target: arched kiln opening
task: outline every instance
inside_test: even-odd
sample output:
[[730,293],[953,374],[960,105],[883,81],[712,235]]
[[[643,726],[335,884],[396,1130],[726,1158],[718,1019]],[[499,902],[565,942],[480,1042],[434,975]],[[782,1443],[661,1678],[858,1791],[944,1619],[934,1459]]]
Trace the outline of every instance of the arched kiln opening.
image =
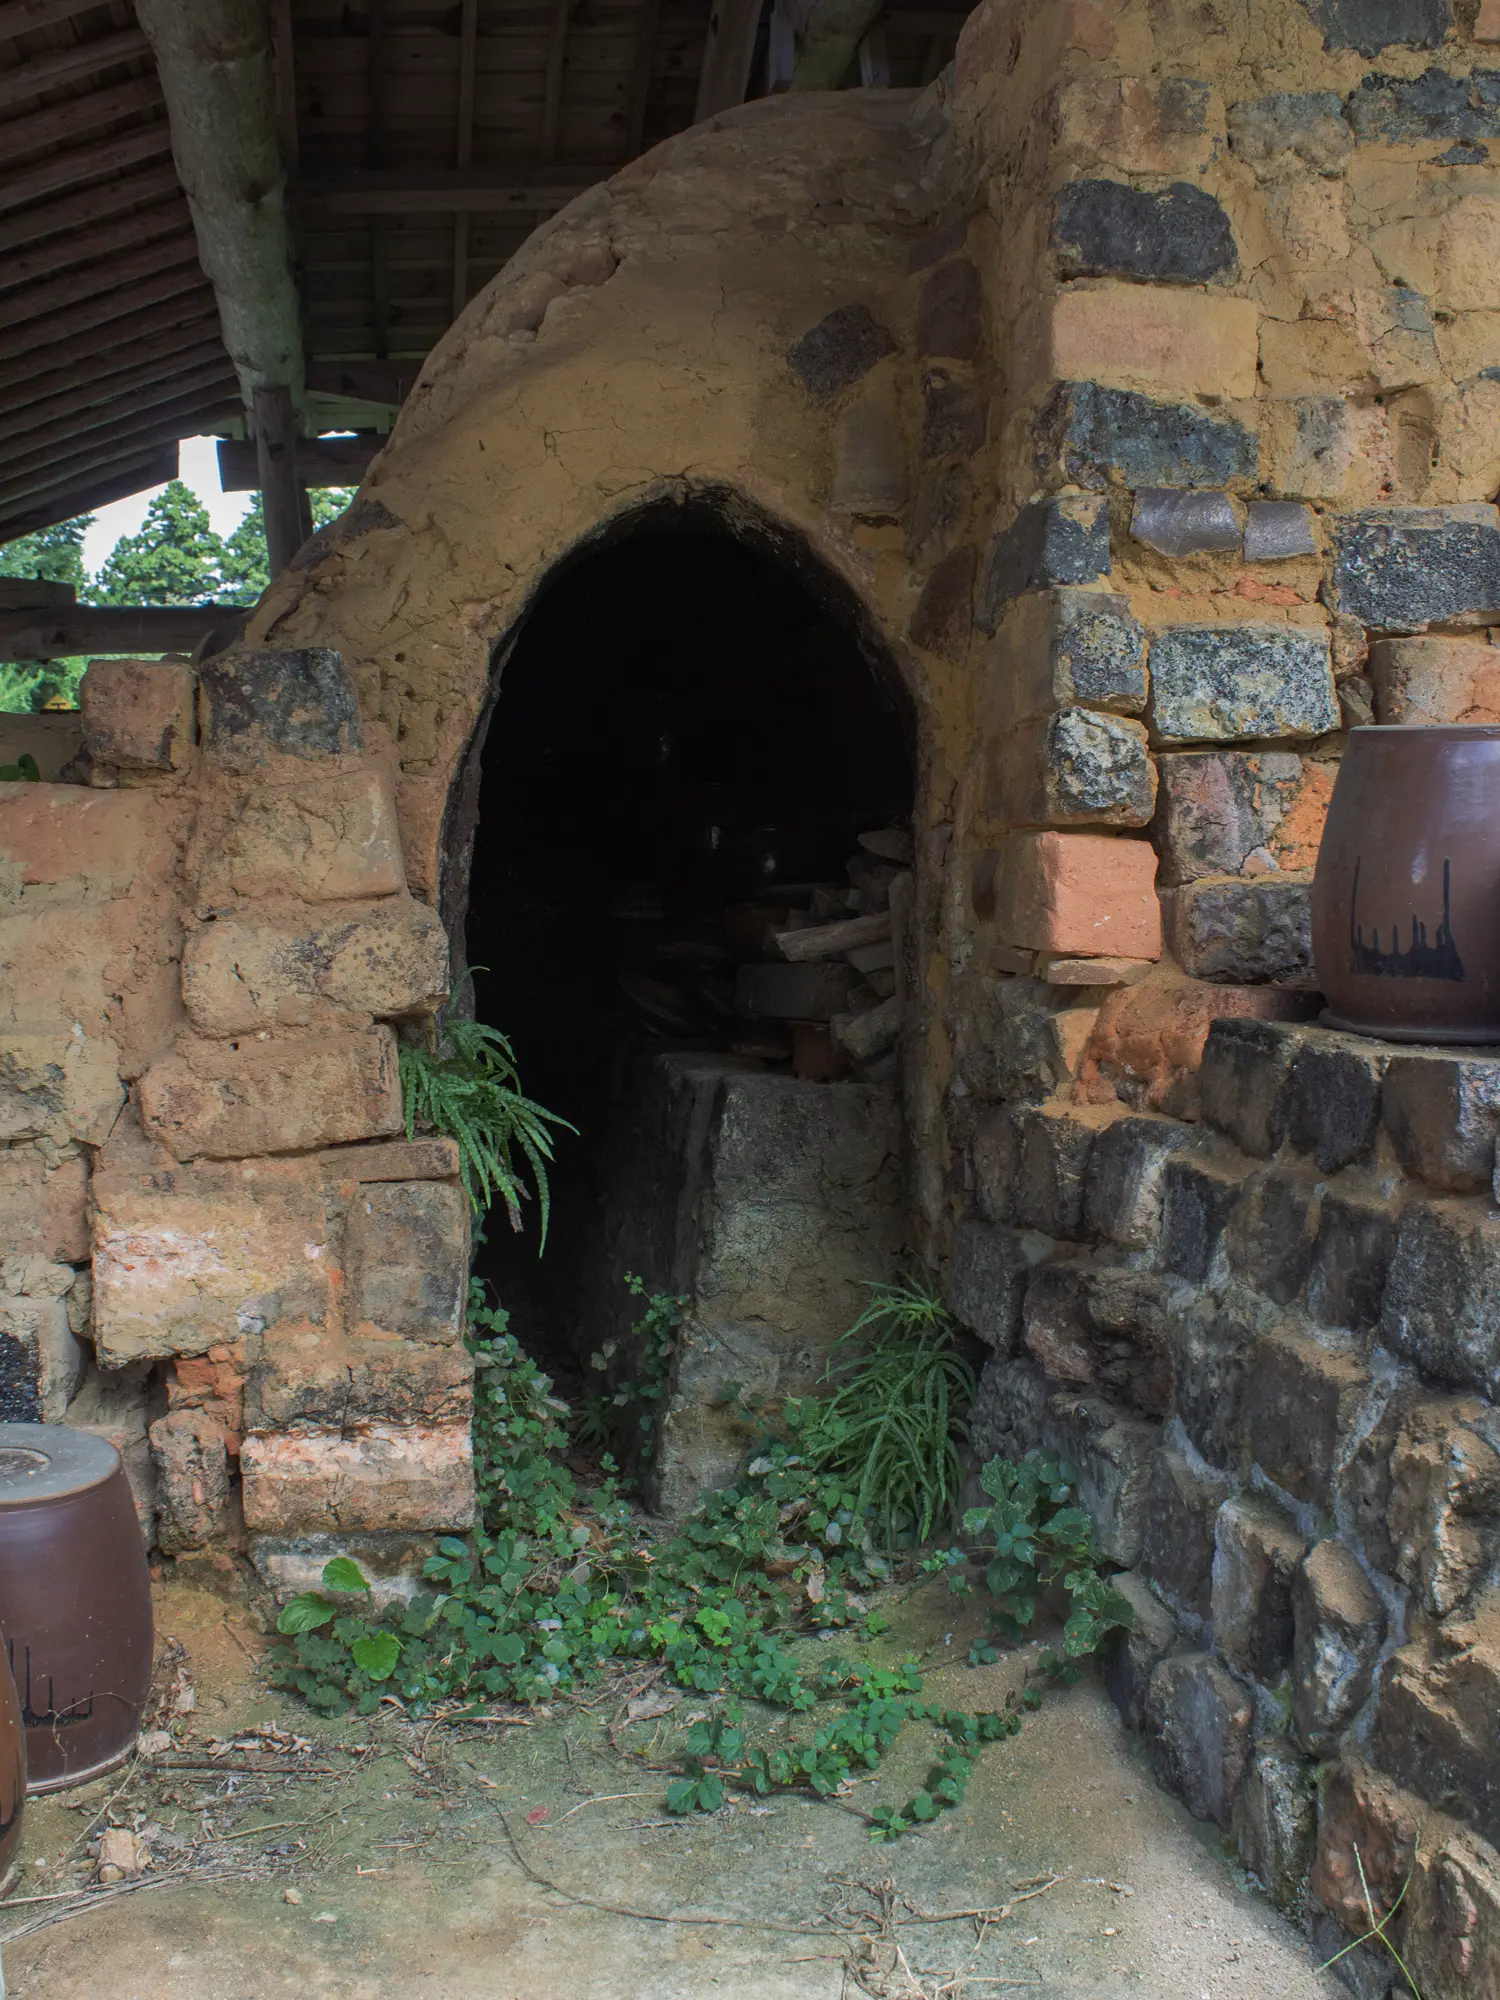
[[[708,506],[669,504],[583,548],[552,574],[497,657],[494,698],[455,803],[448,855],[454,915],[467,887],[461,951],[475,971],[474,1009],[513,1038],[527,1091],[579,1128],[559,1138],[547,1253],[494,1217],[478,1263],[512,1313],[512,1327],[573,1397],[591,1397],[627,1453],[654,1404],[610,1401],[622,1381],[642,1382],[626,1272],[690,1302],[672,1390],[676,1409],[654,1471],[668,1505],[732,1466],[735,1385],[772,1395],[805,1381],[857,1304],[859,1281],[881,1275],[902,1234],[896,1071],[897,951],[889,910],[910,885],[913,736],[910,700],[851,594],[794,542]],[[787,934],[817,931],[817,956],[788,957]]]

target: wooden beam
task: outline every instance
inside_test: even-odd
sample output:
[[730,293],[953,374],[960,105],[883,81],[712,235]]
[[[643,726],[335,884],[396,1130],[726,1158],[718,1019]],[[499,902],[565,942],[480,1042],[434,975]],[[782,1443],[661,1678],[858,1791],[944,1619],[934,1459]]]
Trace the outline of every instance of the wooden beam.
[[[297,438],[294,442],[295,477],[305,487],[340,487],[358,484],[376,453],[387,440],[375,432],[324,438]],[[263,490],[257,442],[222,439],[217,448],[220,483],[225,492]]]
[[[110,342],[124,345],[209,316],[217,323],[212,291],[196,270],[183,265],[120,296],[111,295],[111,302],[119,317],[111,322]],[[7,363],[0,381],[6,396],[21,383],[79,361],[94,365],[100,360],[101,342],[90,316],[82,329],[70,330],[55,326],[56,339],[16,356],[0,356]]]
[[20,577],[0,576],[0,610],[46,610],[53,607],[70,606],[76,602],[76,588],[71,584],[34,577]]
[[[131,288],[100,293],[80,299],[66,310],[59,309],[46,321],[31,319],[12,327],[0,341],[0,363],[6,363],[28,352],[42,353],[42,366],[50,365],[56,342],[63,337],[103,325],[151,299],[196,288],[203,280],[190,240],[179,248],[177,263]],[[7,384],[15,378],[7,373]]]
[[[28,285],[0,296],[0,328],[10,328],[47,318],[59,309],[75,305],[96,296],[101,283],[127,285],[189,261],[197,270],[196,245],[190,230],[180,230],[141,245],[129,253],[111,258],[106,275],[96,263],[40,283]],[[36,329],[34,339],[46,339],[46,327]]]
[[[169,161],[136,174],[106,181],[77,193],[0,221],[0,253],[9,258],[25,246],[95,225],[112,213],[161,202],[179,193],[175,173]],[[0,266],[0,283],[12,283],[10,262]],[[60,255],[62,246],[50,245],[44,255]]]
[[618,171],[624,162],[617,160],[557,163],[553,165],[487,164],[449,171],[422,169],[375,170],[300,183],[294,191],[299,204],[333,214],[370,215],[411,213],[525,211],[560,206]]
[[12,451],[31,453],[106,426],[119,417],[121,403],[126,396],[131,417],[162,404],[174,403],[205,388],[221,392],[230,379],[230,365],[219,340],[198,355],[176,355],[155,378],[127,387],[125,379],[117,378],[106,395],[93,404],[75,394],[61,400],[67,407],[39,402],[0,421],[0,439],[10,440]]
[[247,402],[258,387],[286,388],[295,408],[301,408],[304,362],[300,304],[293,276],[293,251],[283,198],[285,174],[278,131],[267,10],[240,0],[136,0],[137,16],[150,41],[170,113],[174,160],[191,207],[202,268],[214,286],[225,341]]
[[404,401],[420,374],[421,361],[313,361],[308,364],[307,381],[309,391],[324,395],[398,406]]
[[9,514],[0,509],[0,545],[67,520],[168,481],[177,467],[177,447],[175,443],[129,461],[98,479],[64,487],[48,499]]
[[34,447],[28,440],[25,449],[11,452],[0,464],[0,494],[9,497],[19,490],[33,491],[53,482],[58,468],[85,466],[108,455],[116,457],[133,448],[194,435],[199,424],[238,413],[239,407],[233,396],[232,378],[227,369],[219,382],[148,410],[113,410],[62,446]]
[[[367,117],[365,161],[368,168],[379,169],[385,166],[386,83],[385,0],[366,0],[366,22],[367,42],[366,63]],[[371,216],[370,237],[371,306],[374,330],[374,348],[377,359],[389,355],[389,304],[387,283],[385,229],[379,214]]]
[[110,36],[27,58],[18,66],[0,72],[0,106],[20,102],[66,81],[149,55],[149,45],[139,28],[129,28]]
[[211,603],[200,607],[134,607],[86,606],[41,610],[0,610],[0,660],[11,661],[108,654],[157,655],[169,652],[192,653],[202,640],[238,623],[241,630],[249,615],[246,608]]
[[0,123],[0,160],[16,160],[45,147],[66,143],[82,131],[155,109],[163,103],[163,88],[154,74],[100,91],[92,92],[18,119]]
[[[20,173],[8,173],[0,178],[0,213],[15,210],[61,189],[73,190],[89,180],[147,160],[171,154],[170,127],[164,119],[119,135],[59,153]],[[16,228],[30,228],[40,211],[16,219]]]
[[148,342],[115,344],[81,362],[32,378],[25,395],[8,408],[0,403],[0,439],[47,417],[61,413],[64,406],[87,407],[90,403],[119,397],[157,380],[170,379],[179,368],[193,365],[213,351],[223,352],[210,301],[205,301],[208,317],[163,331]]
[[175,236],[192,241],[191,219],[185,203],[178,197],[171,196],[155,204],[92,226],[82,227],[0,260],[0,290],[36,284],[43,279],[82,263],[92,266],[96,285],[100,260],[165,237]]
[[660,0],[643,0],[637,38],[627,121],[627,155],[632,160],[642,152],[660,16]]
[[763,0],[712,0],[703,66],[700,76],[694,115],[695,123],[745,102]]
[[0,5],[0,39],[7,39],[49,26],[89,10],[98,4],[98,0],[8,0],[8,4]]
[[302,525],[302,504],[296,464],[296,417],[290,391],[283,387],[257,387],[252,406],[257,484],[261,490],[270,573],[273,577],[285,570],[305,538]]
[[[470,165],[472,153],[477,56],[478,0],[462,0],[461,9],[458,60],[458,99],[457,103],[454,164],[458,170]],[[453,228],[451,312],[455,320],[468,302],[468,253],[469,219],[466,212],[460,211],[454,215]]]
[[545,69],[541,147],[543,161],[550,162],[557,158],[560,147],[560,133],[568,32],[573,0],[553,0]]

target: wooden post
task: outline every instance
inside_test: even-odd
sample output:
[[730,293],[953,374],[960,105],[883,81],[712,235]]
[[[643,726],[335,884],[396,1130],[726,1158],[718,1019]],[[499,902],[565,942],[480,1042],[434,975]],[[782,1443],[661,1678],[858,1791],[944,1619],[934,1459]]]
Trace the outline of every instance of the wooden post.
[[253,421],[268,551],[269,570],[273,578],[285,569],[306,538],[303,522],[306,501],[295,472],[296,420],[290,389],[282,386],[255,389],[253,396]]
[[710,10],[708,35],[694,115],[697,122],[743,103],[749,81],[762,0],[714,0]]

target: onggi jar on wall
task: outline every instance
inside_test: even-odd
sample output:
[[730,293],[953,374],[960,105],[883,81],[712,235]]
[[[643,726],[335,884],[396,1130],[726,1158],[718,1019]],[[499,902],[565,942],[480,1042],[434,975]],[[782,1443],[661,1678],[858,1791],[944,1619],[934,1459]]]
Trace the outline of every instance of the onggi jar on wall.
[[120,1455],[106,1439],[67,1426],[0,1423],[0,1624],[24,1724],[29,1791],[43,1792],[85,1780],[120,1762],[134,1744],[153,1669],[153,1627],[147,1554]]
[[1500,726],[1387,725],[1350,731],[1319,851],[1312,900],[1313,958],[1330,1025],[1394,1040],[1468,1044],[1500,1041]]

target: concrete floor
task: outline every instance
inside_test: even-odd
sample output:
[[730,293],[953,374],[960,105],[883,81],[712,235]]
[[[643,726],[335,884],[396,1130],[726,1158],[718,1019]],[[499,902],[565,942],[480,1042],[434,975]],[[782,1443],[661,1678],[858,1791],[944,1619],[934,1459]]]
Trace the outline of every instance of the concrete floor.
[[[182,1563],[158,1591],[159,1632],[181,1643],[176,1757],[239,1735],[229,1759],[270,1773],[157,1767],[28,1805],[20,1897],[57,1896],[87,1875],[86,1842],[112,1793],[114,1818],[146,1827],[164,1882],[99,1900],[28,1936],[17,1931],[74,1903],[9,1902],[0,1912],[9,2000],[482,2000],[896,2000],[966,2000],[1023,1990],[1047,2000],[1335,2000],[1345,1989],[1313,1969],[1303,1939],[1233,1874],[1219,1839],[1154,1788],[1142,1757],[1093,1681],[1051,1695],[1017,1740],[988,1748],[963,1808],[893,1846],[871,1845],[862,1821],[831,1804],[784,1797],[683,1822],[666,1819],[661,1778],[630,1757],[696,1711],[691,1697],[668,1718],[615,1729],[622,1689],[590,1709],[562,1704],[511,1728],[413,1724],[396,1713],[327,1723],[262,1685],[254,1664],[264,1641],[235,1573]],[[928,1694],[974,1710],[996,1705],[1019,1671],[1015,1660],[976,1670],[960,1664],[965,1634],[943,1646],[947,1600],[927,1595],[907,1610],[935,1649]],[[858,1788],[861,1805],[904,1798],[928,1768],[931,1736],[911,1727],[878,1780]],[[916,1923],[915,1916],[1009,1905],[1001,1922]],[[269,1723],[311,1741],[300,1751],[243,1732]],[[635,1911],[613,1915],[569,1896]]]

